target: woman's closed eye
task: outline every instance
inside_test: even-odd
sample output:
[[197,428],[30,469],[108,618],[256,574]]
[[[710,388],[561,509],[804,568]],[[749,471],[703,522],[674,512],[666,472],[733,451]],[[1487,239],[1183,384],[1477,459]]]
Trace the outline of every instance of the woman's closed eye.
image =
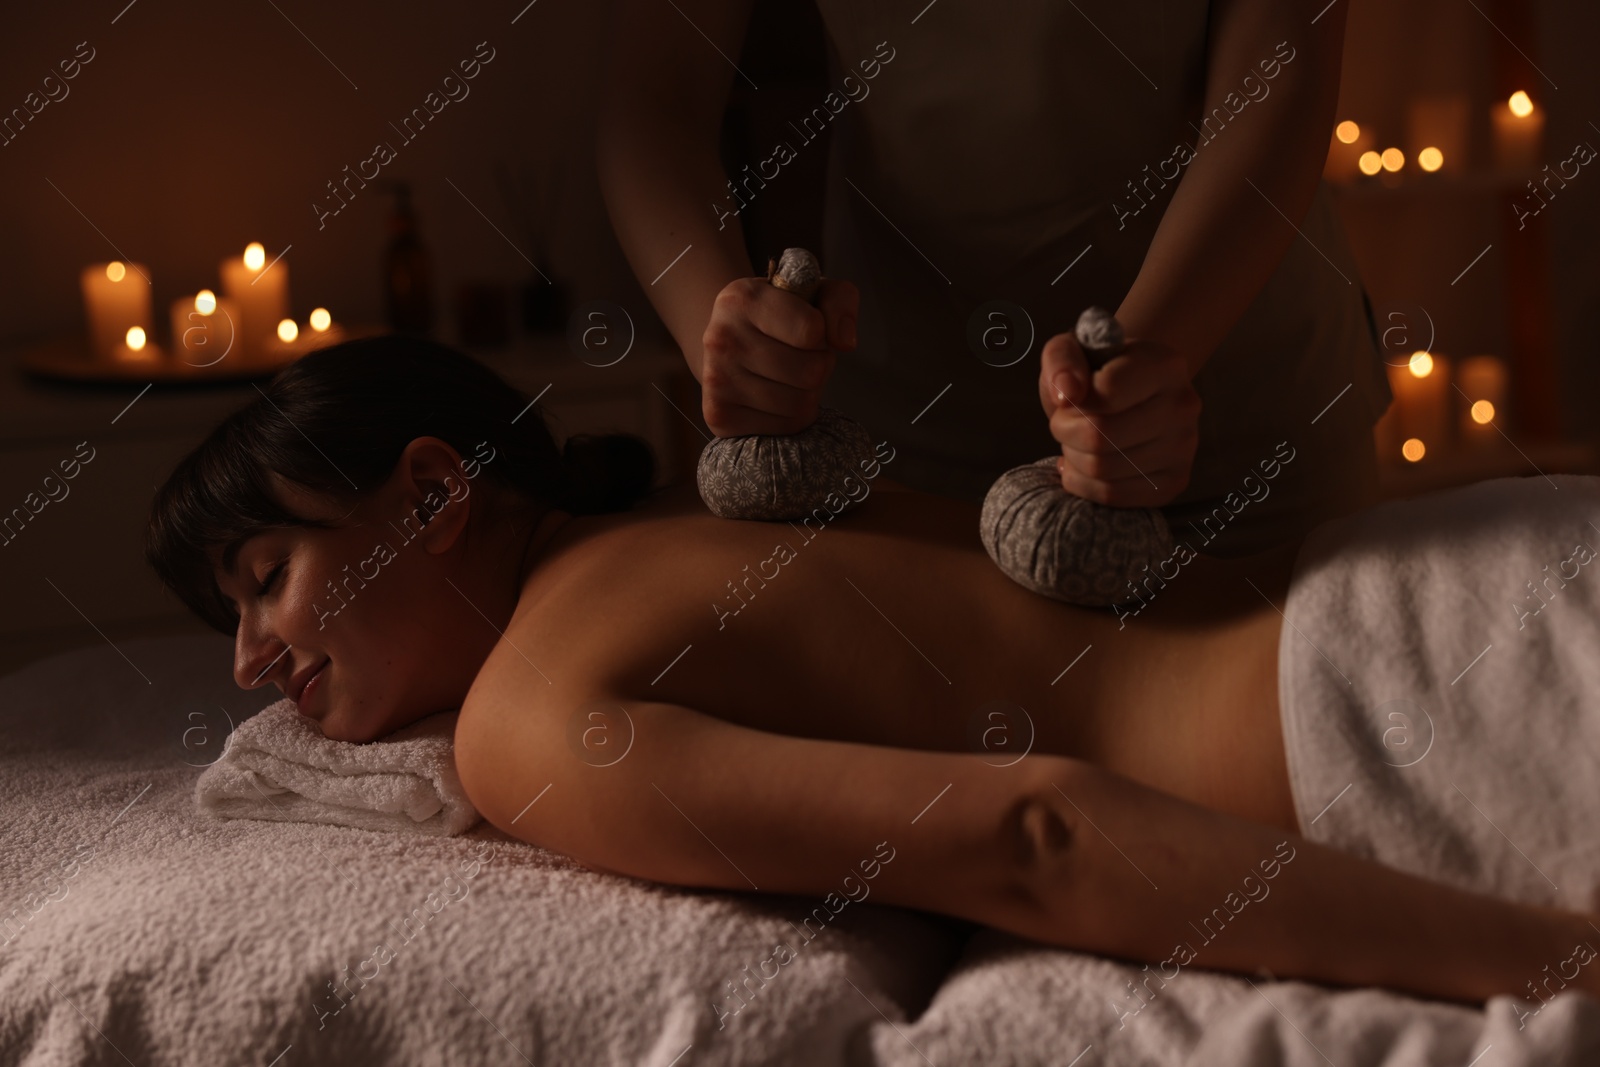
[[285,568],[287,562],[281,561],[272,567],[262,581],[257,593],[258,598],[268,594]]

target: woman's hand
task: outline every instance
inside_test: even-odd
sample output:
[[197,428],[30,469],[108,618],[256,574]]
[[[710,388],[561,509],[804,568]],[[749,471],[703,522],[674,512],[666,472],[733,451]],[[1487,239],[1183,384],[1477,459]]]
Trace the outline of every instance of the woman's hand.
[[816,307],[760,277],[735,279],[717,295],[702,341],[704,356],[700,369],[703,417],[716,437],[795,434],[809,426],[817,417],[823,388],[835,364],[835,350],[850,351],[856,346],[855,323],[859,305],[859,292],[851,282],[825,278],[816,294]]
[[1158,342],[1134,339],[1104,366],[1092,373],[1083,350],[1071,332],[1055,335],[1044,345],[1039,386],[1041,402],[1050,420],[1050,432],[1063,448],[1058,464],[1064,489],[1088,501],[1120,507],[1154,507],[1170,503],[1187,487],[1196,451],[1201,401],[1190,380],[1185,360],[1172,348]]

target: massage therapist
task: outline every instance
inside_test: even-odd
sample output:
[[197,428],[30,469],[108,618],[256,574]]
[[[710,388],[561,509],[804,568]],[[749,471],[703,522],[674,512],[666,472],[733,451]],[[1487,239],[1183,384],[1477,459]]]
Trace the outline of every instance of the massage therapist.
[[[816,0],[829,37],[829,91],[790,119],[794,136],[735,171],[719,162],[719,129],[733,80],[752,6],[750,0],[620,0],[598,136],[598,168],[611,219],[632,268],[701,383],[706,423],[717,436],[794,433],[810,424],[822,402],[847,412],[897,448],[896,481],[977,502],[1005,469],[1059,452],[1065,489],[1117,506],[1162,506],[1179,539],[1210,517],[1208,554],[1255,552],[1374,499],[1377,480],[1371,426],[1391,400],[1368,301],[1321,178],[1337,101],[1346,8],[1252,0],[1142,4],[1015,0],[999,7],[961,2]],[[829,277],[812,312],[765,283],[747,254],[737,215],[802,152],[825,124],[830,133],[822,263]],[[1070,329],[1087,305],[1115,310],[1131,345],[1092,376]],[[1239,482],[1287,445],[1297,459],[1265,496],[1240,506]]]

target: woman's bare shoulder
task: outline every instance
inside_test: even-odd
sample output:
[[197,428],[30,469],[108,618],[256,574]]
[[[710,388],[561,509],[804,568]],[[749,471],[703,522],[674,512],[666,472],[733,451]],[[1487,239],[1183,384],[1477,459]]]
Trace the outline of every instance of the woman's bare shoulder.
[[504,635],[480,672],[484,687],[535,683],[551,694],[563,692],[575,698],[617,686],[677,640],[677,649],[684,647],[678,636],[710,611],[698,602],[699,613],[690,610],[691,592],[705,567],[705,538],[691,518],[697,513],[708,516],[696,495],[686,499],[679,487],[668,487],[629,513],[602,517],[573,542],[554,551],[529,574]]

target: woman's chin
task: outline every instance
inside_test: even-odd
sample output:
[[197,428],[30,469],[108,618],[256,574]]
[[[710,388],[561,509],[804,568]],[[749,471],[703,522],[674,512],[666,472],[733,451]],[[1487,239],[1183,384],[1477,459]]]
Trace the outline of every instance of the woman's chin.
[[313,720],[326,738],[336,741],[358,743],[373,739],[370,729],[362,729],[365,724],[349,722],[338,707],[333,707],[324,714],[316,716],[306,716]]
[[348,741],[352,739],[345,734],[335,722],[324,721],[317,721],[318,727],[327,739],[337,741]]
[[430,713],[403,712],[399,710],[392,710],[384,717],[369,715],[347,716],[336,703],[324,715],[312,717],[326,737],[331,740],[354,743],[367,743],[379,740],[398,730],[419,720]]

